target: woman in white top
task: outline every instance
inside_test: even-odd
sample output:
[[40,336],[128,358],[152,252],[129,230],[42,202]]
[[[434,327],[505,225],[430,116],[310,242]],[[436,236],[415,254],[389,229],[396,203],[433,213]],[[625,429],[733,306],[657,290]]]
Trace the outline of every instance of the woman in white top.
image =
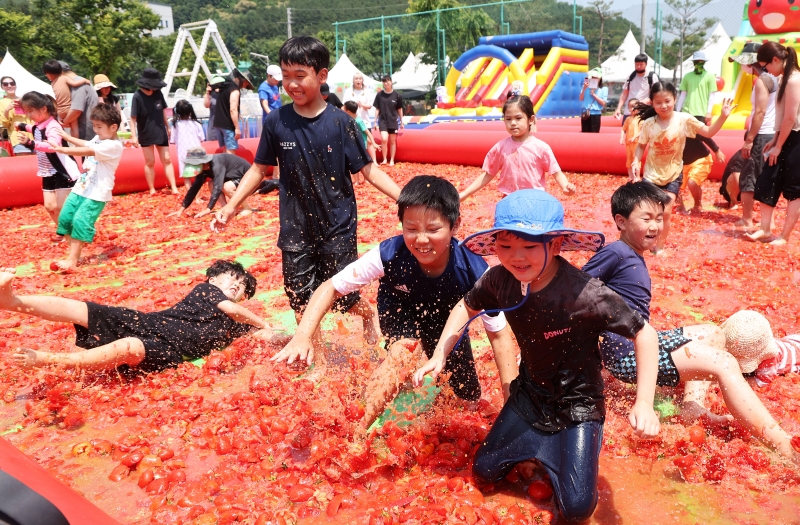
[[350,100],[354,101],[358,104],[359,108],[357,112],[357,117],[362,119],[367,125],[371,127],[371,124],[369,114],[369,110],[372,106],[370,100],[369,102],[364,84],[364,79],[362,73],[356,73],[353,78],[352,86],[345,90],[343,98],[343,102]]
[[[760,47],[757,54],[758,65],[775,77],[783,75],[778,91],[775,118],[775,138],[764,147],[764,152],[768,155],[767,162],[755,185],[754,199],[761,203],[761,228],[752,234],[746,234],[750,240],[778,244],[787,244],[793,228],[800,216],[800,73],[797,55],[793,48],[783,46],[774,42],[767,42]],[[774,209],[781,195],[788,201],[786,217],[783,229],[779,237],[772,236],[771,222]]]

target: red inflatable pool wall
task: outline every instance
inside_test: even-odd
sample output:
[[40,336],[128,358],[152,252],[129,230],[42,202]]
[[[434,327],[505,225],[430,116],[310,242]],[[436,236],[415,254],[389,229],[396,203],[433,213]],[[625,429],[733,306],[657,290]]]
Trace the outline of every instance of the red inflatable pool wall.
[[[42,203],[41,179],[36,175],[37,167],[36,155],[0,159],[0,208],[8,208]],[[126,148],[116,173],[115,180],[114,195],[148,190],[144,175],[144,156],[139,148]],[[240,156],[251,162],[259,139],[240,139]],[[156,175],[155,184],[157,188],[167,187],[167,183],[162,166],[156,155]],[[220,153],[225,151],[215,142],[205,142],[203,145],[209,153]],[[177,172],[178,168],[176,148],[173,144],[170,148],[173,169]]]
[[7,441],[0,437],[0,469],[12,476],[40,494],[56,506],[64,515],[71,524],[90,525],[119,525],[119,523],[87,500],[77,492],[62,483],[48,473],[45,469],[18,450]]

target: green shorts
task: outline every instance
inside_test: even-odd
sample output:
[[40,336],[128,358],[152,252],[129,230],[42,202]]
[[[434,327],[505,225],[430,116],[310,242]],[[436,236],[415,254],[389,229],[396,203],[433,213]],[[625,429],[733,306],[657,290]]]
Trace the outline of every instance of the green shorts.
[[57,235],[68,235],[77,240],[87,243],[92,242],[96,232],[95,227],[95,223],[106,204],[106,202],[92,200],[72,192],[69,194],[59,215]]

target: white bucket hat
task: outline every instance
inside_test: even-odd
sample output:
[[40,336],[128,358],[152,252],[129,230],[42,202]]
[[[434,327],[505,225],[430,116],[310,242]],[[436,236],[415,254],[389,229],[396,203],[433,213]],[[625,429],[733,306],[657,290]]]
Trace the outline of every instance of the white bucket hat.
[[743,373],[750,373],[756,370],[761,362],[771,357],[778,355],[779,351],[768,320],[758,312],[747,310],[741,310],[730,317],[721,325],[725,338],[725,349],[736,358]]
[[697,51],[693,53],[692,57],[692,61],[701,61],[705,62],[708,61],[705,52],[701,50],[702,51]]

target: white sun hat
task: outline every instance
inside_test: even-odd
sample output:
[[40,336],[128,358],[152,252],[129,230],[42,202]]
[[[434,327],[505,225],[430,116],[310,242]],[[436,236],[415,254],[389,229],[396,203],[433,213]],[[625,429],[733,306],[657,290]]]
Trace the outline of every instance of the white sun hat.
[[726,350],[737,358],[743,373],[750,373],[756,370],[761,362],[779,353],[769,322],[764,316],[757,312],[748,310],[742,310],[729,317],[721,326],[724,334]]

